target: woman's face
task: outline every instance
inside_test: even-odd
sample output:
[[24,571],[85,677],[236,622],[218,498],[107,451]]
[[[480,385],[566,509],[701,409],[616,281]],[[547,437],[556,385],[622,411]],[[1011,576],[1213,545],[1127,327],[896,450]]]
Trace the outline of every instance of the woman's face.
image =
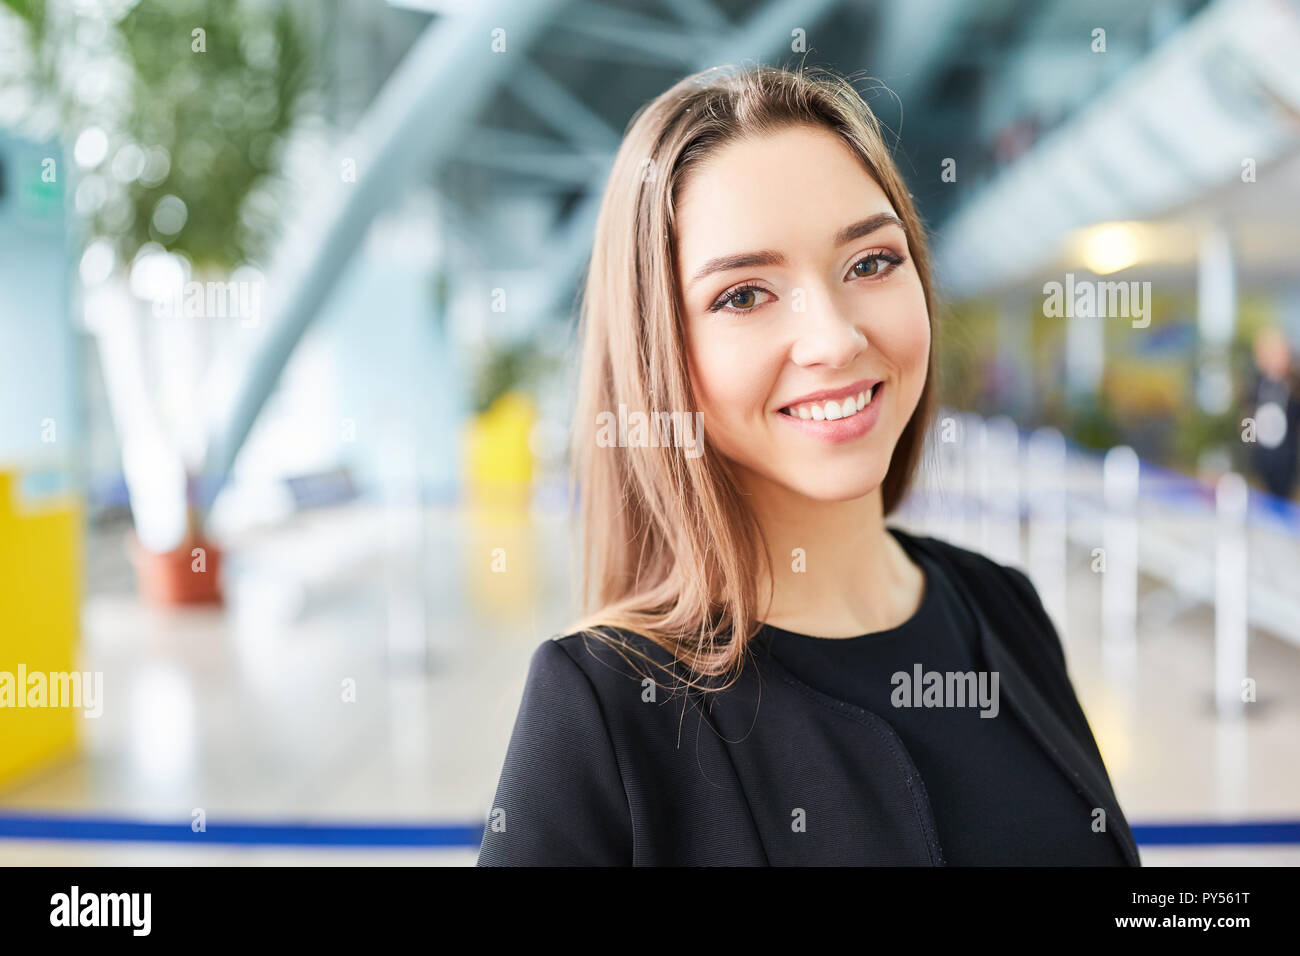
[[703,417],[704,442],[736,463],[752,489],[755,476],[816,500],[839,501],[867,495],[882,484],[895,446],[920,397],[927,373],[930,330],[924,294],[901,224],[885,194],[849,148],[830,130],[802,124],[763,138],[734,141],[717,151],[686,180],[677,201],[677,274],[684,304],[691,378]]

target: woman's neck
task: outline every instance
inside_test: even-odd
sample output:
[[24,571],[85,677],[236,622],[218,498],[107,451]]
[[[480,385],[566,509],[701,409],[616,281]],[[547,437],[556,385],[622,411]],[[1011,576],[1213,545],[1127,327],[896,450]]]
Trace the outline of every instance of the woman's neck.
[[778,628],[823,637],[850,637],[890,629],[908,620],[920,606],[925,576],[885,527],[880,488],[859,499],[831,502],[814,500],[751,474],[746,482],[749,501],[767,542],[773,573],[771,592],[765,579],[759,583],[759,618]]

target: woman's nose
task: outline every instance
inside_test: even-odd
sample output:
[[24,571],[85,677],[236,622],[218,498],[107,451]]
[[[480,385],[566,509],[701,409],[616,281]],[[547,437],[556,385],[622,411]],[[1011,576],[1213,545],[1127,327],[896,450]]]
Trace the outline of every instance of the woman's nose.
[[795,330],[795,338],[791,353],[792,360],[799,365],[825,365],[832,368],[840,368],[850,366],[868,346],[866,335],[855,317],[829,294],[809,294],[793,297],[792,323]]

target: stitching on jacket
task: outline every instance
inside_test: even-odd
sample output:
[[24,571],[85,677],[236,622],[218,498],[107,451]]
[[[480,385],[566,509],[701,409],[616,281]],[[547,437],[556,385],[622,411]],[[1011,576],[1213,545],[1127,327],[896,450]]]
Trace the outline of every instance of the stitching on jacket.
[[914,783],[920,788],[920,799],[924,801],[924,806],[929,808],[929,799],[924,787],[924,783],[900,738],[879,716],[856,706],[821,693],[788,673],[785,669],[772,655],[767,655],[777,666],[778,676],[802,695],[840,715],[863,725],[881,738],[889,750],[903,776],[919,826],[926,837],[927,851],[935,865],[945,865],[936,829],[928,823],[922,809]]
[[552,638],[551,642],[562,651],[563,655],[578,672],[590,691],[602,723],[602,727],[617,769],[624,794],[628,818],[628,827],[631,838],[632,866],[636,866],[637,850],[637,832],[623,766],[609,728],[609,722],[600,696],[595,687],[594,683],[581,665],[560,641]]
[[[701,709],[700,714],[700,723],[707,723],[720,741],[722,750],[730,766],[747,813],[760,850],[767,865],[772,866],[771,857],[763,840],[761,830],[758,826],[749,796],[730,750],[729,741],[713,726],[712,714],[706,715]],[[697,724],[696,760],[698,769],[703,770],[699,765],[699,749],[698,742],[699,728]]]

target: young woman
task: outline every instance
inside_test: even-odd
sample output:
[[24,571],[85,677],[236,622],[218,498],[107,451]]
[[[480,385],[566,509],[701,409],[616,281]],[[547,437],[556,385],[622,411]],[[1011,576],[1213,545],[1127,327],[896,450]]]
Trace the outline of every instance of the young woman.
[[626,134],[604,194],[581,314],[582,365],[574,447],[583,541],[585,620],[536,650],[479,857],[479,865],[1139,864],[1139,855],[1070,682],[1059,638],[1026,575],[961,548],[885,526],[912,479],[931,412],[931,278],[924,230],[872,113],[848,81],[824,70],[709,70],[683,80],[640,111]]

